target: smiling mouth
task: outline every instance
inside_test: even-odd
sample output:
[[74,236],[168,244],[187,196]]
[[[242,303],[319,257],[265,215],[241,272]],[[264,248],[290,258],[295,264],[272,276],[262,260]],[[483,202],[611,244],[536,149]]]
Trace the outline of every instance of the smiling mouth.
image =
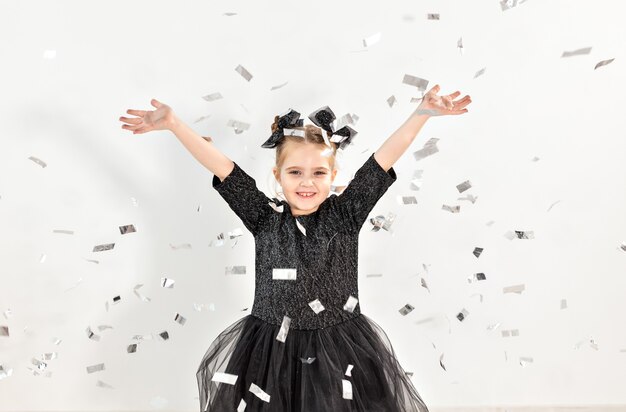
[[296,192],[299,197],[304,198],[310,198],[314,197],[316,193],[312,192]]

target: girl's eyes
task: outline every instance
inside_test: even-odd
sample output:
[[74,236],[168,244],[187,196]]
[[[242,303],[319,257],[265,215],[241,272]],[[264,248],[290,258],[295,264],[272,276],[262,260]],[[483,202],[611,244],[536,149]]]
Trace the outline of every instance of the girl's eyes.
[[[319,171],[315,173],[321,173],[319,174],[325,175],[326,173],[327,172]],[[292,172],[288,172],[291,174],[299,173],[299,171],[290,171]]]

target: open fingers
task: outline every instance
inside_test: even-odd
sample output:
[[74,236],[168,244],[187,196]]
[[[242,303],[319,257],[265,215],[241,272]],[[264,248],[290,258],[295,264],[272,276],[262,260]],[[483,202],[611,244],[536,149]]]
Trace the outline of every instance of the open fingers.
[[139,124],[144,120],[141,118],[134,118],[120,117],[120,119],[119,120],[124,122],[126,123],[135,124]]

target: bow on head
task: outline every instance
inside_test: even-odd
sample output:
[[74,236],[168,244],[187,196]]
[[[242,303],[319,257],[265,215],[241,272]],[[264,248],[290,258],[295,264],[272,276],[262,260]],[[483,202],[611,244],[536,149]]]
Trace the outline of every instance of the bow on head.
[[[336,117],[332,110],[328,106],[324,106],[309,115],[309,118],[314,124],[328,132],[331,137],[331,141],[339,144],[339,149],[343,149],[352,142],[351,141],[357,133],[354,129],[346,125],[335,131],[333,123]],[[290,109],[287,113],[280,116],[278,120],[278,126],[267,141],[260,146],[266,148],[273,148],[277,146],[284,137],[284,128],[303,127],[303,119],[299,119],[300,113]]]

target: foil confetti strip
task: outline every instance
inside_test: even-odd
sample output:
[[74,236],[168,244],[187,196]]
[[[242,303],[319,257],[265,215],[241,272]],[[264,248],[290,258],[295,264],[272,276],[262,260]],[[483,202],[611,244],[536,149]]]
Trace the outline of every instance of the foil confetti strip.
[[471,202],[471,203],[475,203],[478,198],[478,197],[471,194],[468,194],[464,197],[460,197],[456,199],[459,200],[467,200]]
[[273,268],[272,275],[272,279],[277,280],[296,280],[297,273],[297,269],[295,268]]
[[418,161],[435,153],[439,151],[436,145],[439,139],[437,138],[430,138],[424,145],[421,149],[413,153],[415,160]]
[[120,233],[123,235],[128,233],[132,233],[136,232],[136,230],[133,224],[129,224],[131,225],[127,225],[121,226],[119,227]]
[[411,305],[407,303],[406,305],[399,309],[399,313],[404,316],[405,316],[415,309],[414,308],[412,305]]
[[534,239],[534,232],[532,231],[515,231],[516,235],[518,239]]
[[594,70],[598,68],[609,64],[615,60],[613,57],[612,59],[604,60],[599,62],[595,65]]
[[65,234],[69,234],[70,235],[74,234],[74,231],[70,230],[56,229],[52,231],[54,232],[53,233]]
[[466,319],[469,314],[469,312],[464,308],[457,314],[456,318],[460,321],[462,322],[465,318]]
[[139,290],[142,286],[143,288],[143,284],[137,284],[133,289],[134,294],[143,301],[146,302],[150,302],[151,300],[151,299],[139,293],[138,288]]
[[469,283],[473,283],[475,281],[481,281],[486,279],[486,277],[484,273],[475,273],[467,279]]
[[298,228],[303,234],[305,237],[306,235],[306,228],[300,223],[298,219],[296,219],[296,224]]
[[275,339],[284,343],[286,340],[288,333],[291,321],[291,318],[287,316],[284,316],[281,325],[280,329]]
[[87,336],[88,338],[93,340],[95,341],[99,341],[101,337],[99,336],[101,335],[97,335],[91,330],[92,329],[88,326],[86,330]]
[[567,303],[566,299],[561,299],[560,305],[560,309],[566,309],[567,307]]
[[316,360],[316,357],[309,357],[307,358],[300,358],[301,363],[305,364],[305,363],[310,365],[311,364]]
[[257,396],[260,399],[264,401],[269,403],[270,401],[270,395],[266,393],[259,387],[255,384],[251,383],[249,390],[251,392]]
[[428,80],[407,74],[405,74],[401,83],[416,87],[419,91],[424,92],[425,92],[429,82]]
[[581,48],[571,51],[564,51],[561,56],[562,58],[567,57],[569,57],[579,55],[586,55],[591,53],[592,47],[584,47],[586,48]]
[[468,180],[457,185],[456,187],[460,194],[472,187],[471,182]]
[[97,364],[89,366],[86,367],[87,373],[91,374],[92,373],[105,370],[105,366],[104,363],[99,363],[101,364]]
[[223,97],[220,92],[215,92],[201,97],[206,101],[210,101],[209,102],[217,100],[224,98]]
[[528,365],[528,364],[533,362],[533,358],[531,357],[519,357],[519,362],[522,367],[524,367]]
[[0,364],[0,380],[7,378],[11,376],[13,372],[13,370],[14,369],[5,367],[3,364]]
[[398,199],[400,204],[404,205],[413,204],[418,204],[417,200],[415,196],[399,196]]
[[440,14],[438,13],[428,13],[427,16],[427,20],[440,20]]
[[99,387],[109,389],[114,389],[114,387],[100,380],[99,379],[96,383],[96,386]]
[[521,294],[521,292],[525,290],[525,284],[519,284],[521,285],[516,285],[505,287],[503,289],[503,293],[516,293]]
[[363,46],[367,48],[379,42],[381,37],[381,33],[379,32],[364,39],[363,40]]
[[169,244],[171,245],[169,245],[172,250],[187,249],[192,249],[192,248],[191,244],[187,243],[182,243],[184,244],[176,245]]
[[231,374],[229,373],[219,372],[215,372],[211,380],[211,381],[229,384],[234,386],[238,378],[238,375]]
[[36,157],[32,156],[31,155],[28,159],[34,162],[43,168],[47,167],[47,164],[43,161]]
[[481,68],[481,69],[477,71],[474,75],[474,79],[479,77],[483,75],[485,73],[486,69],[487,68]]
[[129,344],[127,347],[127,353],[136,353],[138,344]]
[[9,328],[8,326],[0,325],[0,336],[2,336],[9,337]]
[[111,250],[113,249],[115,244],[114,243],[111,243],[107,244],[97,245],[93,248],[92,252],[98,252],[102,251]]
[[289,128],[283,128],[283,132],[284,136],[292,136],[305,138],[305,130]]
[[479,258],[482,253],[484,249],[479,247],[475,247],[473,251],[473,255],[477,257],[475,258]]
[[357,303],[358,303],[358,299],[351,295],[350,295],[346,303],[344,304],[343,309],[343,310],[353,313]]
[[450,205],[443,204],[442,206],[442,210],[444,210],[448,211],[452,213],[459,213],[460,211],[460,205],[452,206],[448,206]]
[[271,91],[281,88],[288,84],[288,82],[286,82],[276,86],[272,86],[270,90]]
[[162,277],[161,280],[161,286],[164,288],[174,288],[175,282],[173,279],[170,279],[166,277]]
[[7,319],[8,319],[13,316],[12,310],[9,308],[3,312],[3,316]]
[[240,134],[244,131],[249,129],[251,124],[247,123],[238,121],[230,119],[227,123],[227,126],[233,128],[236,134]]
[[502,11],[505,11],[515,7],[520,4],[522,4],[527,0],[501,0],[500,3]]
[[443,360],[444,354],[443,352],[440,356],[439,362],[440,360],[440,365],[444,371],[447,371],[445,365],[443,364]]
[[243,66],[239,64],[235,69],[245,80],[249,82],[252,78],[253,77],[248,70],[246,70]]
[[504,337],[514,337],[519,336],[519,330],[517,329],[513,329],[509,330],[501,330],[501,336]]
[[345,399],[352,400],[353,398],[352,386],[351,382],[345,379],[342,379],[342,385],[343,399]]
[[391,95],[386,101],[389,106],[389,107],[393,107],[394,105],[397,101],[394,95]]
[[548,213],[552,208],[555,205],[561,201],[562,200],[558,200],[554,202],[549,206],[549,208],[547,210]]
[[316,299],[310,302],[309,301],[309,305],[313,311],[317,314],[326,309],[324,307],[319,300],[320,299]]
[[235,275],[246,274],[246,266],[226,266],[225,269],[225,274],[228,275]]
[[352,376],[351,373],[352,370],[354,366],[355,365],[349,364],[346,370],[345,375],[348,376]]
[[181,315],[178,313],[176,313],[175,316],[174,320],[181,325],[184,325],[186,321],[186,318],[185,318]]
[[242,398],[239,405],[238,404],[237,412],[244,412],[245,409],[247,404],[246,403],[244,399]]

